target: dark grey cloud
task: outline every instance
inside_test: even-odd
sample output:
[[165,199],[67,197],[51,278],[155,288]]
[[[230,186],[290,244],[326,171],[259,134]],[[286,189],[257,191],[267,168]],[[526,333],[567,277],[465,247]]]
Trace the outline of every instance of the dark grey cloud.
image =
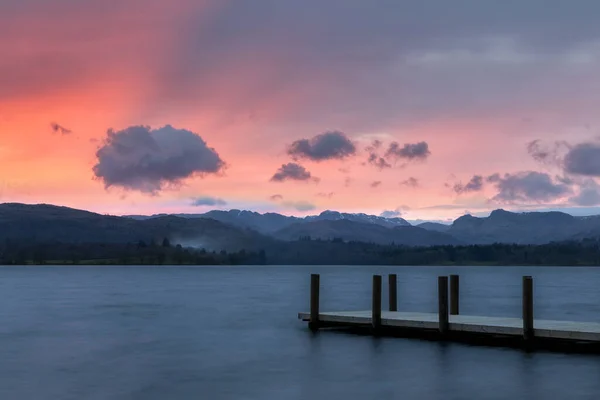
[[[412,51],[440,43],[449,46],[454,40],[468,38],[477,39],[490,36],[510,36],[521,40],[525,49],[535,48],[544,53],[565,49],[598,36],[600,31],[593,16],[600,14],[600,6],[592,0],[581,0],[576,9],[559,0],[530,0],[525,3],[510,2],[490,3],[467,0],[458,0],[448,3],[443,0],[429,0],[409,2],[399,2],[379,1],[367,4],[359,0],[333,0],[326,2],[311,0],[301,4],[276,2],[272,0],[258,0],[251,3],[232,3],[221,8],[214,18],[197,28],[202,32],[211,34],[212,42],[202,36],[193,38],[195,45],[200,39],[209,51],[215,51],[212,47],[222,46],[226,51],[238,50],[245,42],[252,46],[264,41],[290,57],[296,52],[300,53],[293,61],[306,57],[311,65],[322,65],[330,63],[337,65],[352,61],[360,65],[374,65],[389,60],[399,53]],[[283,47],[291,42],[295,45],[290,48]],[[328,35],[333,28],[337,35]],[[291,33],[284,36],[283,32]]]
[[147,193],[157,193],[166,186],[180,184],[182,180],[195,176],[201,176],[218,173],[224,169],[225,164],[215,149],[208,147],[206,143],[198,134],[182,129],[176,129],[168,125],[154,130],[146,126],[133,126],[121,131],[108,130],[106,139],[96,153],[97,162],[93,169],[95,176],[104,182],[106,188],[114,186],[130,190],[135,190]]
[[398,159],[415,160],[424,160],[428,158],[431,153],[429,147],[427,143],[423,141],[414,144],[406,143],[402,147],[396,142],[392,142],[386,152],[385,155],[386,158]]
[[[401,160],[406,161],[399,166],[402,168],[406,166],[408,162],[418,160],[423,161],[427,159],[431,153],[428,144],[424,141],[412,144],[408,143],[404,144],[402,147],[396,142],[391,142],[388,147],[383,156],[380,155],[379,149],[384,145],[380,140],[375,140],[369,145],[365,149],[369,154],[366,162],[363,165],[369,164],[381,170],[392,167],[391,159],[395,162]],[[402,183],[414,184],[416,182],[410,180]]]
[[392,165],[387,162],[384,158],[379,156],[375,153],[371,153],[368,158],[367,161],[369,164],[374,166],[380,170],[393,167],[392,166]]
[[191,205],[196,206],[220,206],[227,205],[226,201],[220,198],[208,196],[201,196],[203,197],[199,197],[192,199]]
[[[294,104],[285,118],[326,122],[337,115],[349,116],[362,125],[355,128],[393,126],[393,120],[426,119],[434,115],[472,115],[476,111],[516,110],[540,104],[538,100],[551,98],[564,104],[575,96],[588,110],[597,105],[597,87],[588,83],[597,81],[597,59],[591,49],[600,34],[597,22],[600,6],[596,0],[580,0],[574,5],[562,0],[537,0],[501,2],[428,0],[407,2],[348,0],[309,0],[302,2],[259,0],[248,2],[220,2],[208,12],[197,2],[175,0],[173,8],[154,4],[117,32],[109,28],[124,23],[122,18],[148,2],[134,0],[106,6],[106,0],[88,0],[74,8],[72,0],[55,0],[49,8],[46,0],[3,0],[0,4],[0,38],[17,43],[31,43],[31,51],[0,59],[0,97],[13,98],[26,80],[26,93],[43,91],[50,94],[67,83],[74,87],[100,74],[103,83],[119,72],[143,67],[153,79],[145,93],[144,105],[155,112],[168,99],[179,105],[191,100],[198,111],[212,103],[221,110],[236,108],[240,115],[250,115],[256,100],[287,101]],[[222,88],[225,80],[238,90],[229,97]],[[142,45],[150,38],[158,38],[151,47]],[[290,94],[299,88],[302,94],[292,100]],[[250,66],[241,73],[235,71],[240,65]],[[111,56],[111,64],[100,62]],[[77,46],[83,39],[89,46]],[[156,33],[173,32],[165,37]],[[59,52],[48,51],[60,47]]]
[[526,147],[529,155],[536,161],[542,164],[553,166],[561,166],[566,152],[570,151],[571,147],[566,141],[555,141],[549,144],[543,142],[539,138],[528,143]]
[[382,140],[376,139],[372,141],[370,145],[368,145],[365,149],[366,151],[372,153],[377,151],[383,144]]
[[578,206],[593,206],[600,205],[600,185],[592,179],[588,179],[579,186],[579,190],[576,195],[569,198],[569,202]]
[[491,175],[490,174],[487,178],[486,176],[486,182],[492,183],[496,183],[500,181],[502,179],[500,174],[499,173],[495,173]]
[[279,201],[283,200],[283,196],[279,194],[276,194],[272,195],[268,198],[272,201]]
[[418,179],[413,177],[409,177],[409,178],[405,180],[400,183],[401,185],[410,187],[415,188],[419,187],[419,181]]
[[303,212],[307,211],[311,211],[316,209],[315,205],[309,202],[305,201],[290,201],[288,202],[283,202],[282,204],[286,207],[295,209],[297,211]]
[[453,186],[453,190],[458,194],[460,194],[480,191],[483,189],[484,181],[483,176],[479,175],[474,175],[467,184],[457,183]]
[[380,186],[381,186],[382,182],[383,181],[373,181],[370,185],[371,188],[376,188]]
[[[526,2],[498,2],[429,0],[408,2],[379,1],[366,3],[359,0],[308,1],[300,3],[259,0],[249,3],[234,3],[224,6],[210,19],[195,27],[194,34],[182,41],[178,53],[181,58],[169,64],[174,67],[169,73],[179,86],[170,85],[175,94],[193,75],[207,76],[218,67],[219,54],[257,54],[249,50],[269,49],[270,63],[288,68],[287,73],[277,76],[268,70],[265,78],[284,88],[294,79],[306,86],[323,84],[313,98],[327,99],[325,105],[315,102],[313,110],[330,113],[356,110],[364,115],[375,112],[380,116],[401,110],[408,115],[417,113],[421,116],[432,108],[457,109],[475,109],[514,103],[525,99],[515,97],[513,91],[524,85],[544,88],[543,84],[550,83],[551,87],[541,93],[527,92],[527,100],[543,96],[568,84],[539,73],[540,69],[564,74],[571,82],[574,78],[549,62],[600,37],[600,29],[592,15],[600,14],[600,6],[592,0],[582,0],[576,7],[567,5],[563,0],[530,0]],[[404,65],[405,58],[419,62],[419,68]],[[331,87],[336,84],[345,85],[336,94]],[[372,101],[379,91],[381,101]]]
[[544,163],[546,162],[550,155],[549,151],[541,146],[541,141],[538,139],[532,141],[527,144],[527,151],[536,161]]
[[533,202],[545,202],[559,199],[571,193],[572,191],[570,186],[560,182],[554,181],[549,174],[533,171],[525,171],[512,174],[508,173],[503,175],[497,174],[490,175],[486,180],[494,185],[498,191],[492,200],[504,203]]
[[344,133],[337,131],[330,131],[317,135],[310,139],[301,139],[294,142],[288,147],[288,154],[295,159],[309,159],[313,161],[321,161],[333,159],[342,159],[356,154],[356,146]]
[[570,186],[575,184],[577,182],[573,178],[568,176],[556,175],[555,178],[555,180],[566,185],[568,185]]
[[274,182],[281,182],[289,180],[298,181],[311,181],[318,182],[320,178],[313,177],[311,173],[304,167],[296,163],[286,163],[288,164],[283,164],[271,178],[270,180]]
[[56,134],[67,135],[71,134],[72,132],[71,130],[64,127],[55,122],[52,122],[50,125],[52,132]]
[[386,218],[394,218],[399,217],[403,214],[402,213],[399,209],[394,209],[396,210],[386,210],[381,213],[380,216]]
[[577,175],[596,177],[600,177],[600,143],[590,142],[574,145],[565,156],[564,161],[564,169],[566,173]]

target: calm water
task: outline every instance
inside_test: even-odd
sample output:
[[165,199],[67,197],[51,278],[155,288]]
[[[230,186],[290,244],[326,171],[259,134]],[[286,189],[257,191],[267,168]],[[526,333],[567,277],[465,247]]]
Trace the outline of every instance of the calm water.
[[308,309],[309,272],[322,273],[322,309],[369,309],[372,273],[398,273],[400,310],[436,311],[437,274],[461,273],[461,313],[514,316],[520,315],[521,275],[528,274],[535,276],[536,318],[600,321],[600,268],[471,268],[287,267],[0,267],[0,399],[416,399],[600,399],[600,357],[538,353],[530,355],[514,350],[385,338],[381,339],[326,332],[313,335],[295,318],[298,311]]

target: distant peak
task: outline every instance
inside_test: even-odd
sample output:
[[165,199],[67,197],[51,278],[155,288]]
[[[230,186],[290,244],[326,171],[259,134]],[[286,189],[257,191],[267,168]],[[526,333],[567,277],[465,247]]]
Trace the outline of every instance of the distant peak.
[[326,210],[322,212],[321,211],[320,216],[337,216],[341,215],[341,213],[337,211],[327,210]]
[[503,209],[498,209],[494,210],[490,213],[490,217],[495,217],[502,216],[513,215],[514,213],[507,211]]
[[401,218],[387,218],[361,213],[346,213],[330,210],[322,211],[318,216],[309,216],[305,217],[304,221],[325,220],[347,220],[355,222],[368,223],[376,224],[377,225],[391,227],[398,226],[411,225],[407,221]]

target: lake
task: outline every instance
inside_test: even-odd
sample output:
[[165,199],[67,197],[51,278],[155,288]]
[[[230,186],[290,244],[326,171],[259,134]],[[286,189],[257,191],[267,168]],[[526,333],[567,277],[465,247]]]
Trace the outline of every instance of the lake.
[[321,310],[370,309],[372,274],[398,273],[399,310],[437,312],[437,275],[461,274],[461,313],[497,316],[521,316],[521,275],[534,275],[536,318],[600,322],[600,268],[434,267],[49,267],[0,267],[0,399],[274,399],[551,399],[600,399],[600,357],[549,353],[526,354],[518,350],[429,342],[412,339],[376,338],[332,332],[310,333],[304,323],[297,321],[297,311],[308,311],[310,272],[321,273]]

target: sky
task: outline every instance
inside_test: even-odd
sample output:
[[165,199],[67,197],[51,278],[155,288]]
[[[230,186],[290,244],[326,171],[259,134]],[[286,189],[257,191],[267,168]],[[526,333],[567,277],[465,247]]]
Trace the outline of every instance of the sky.
[[117,215],[240,209],[296,215],[315,214],[327,209],[429,220],[449,220],[466,213],[482,216],[497,208],[519,211],[562,210],[577,215],[600,214],[600,23],[600,3],[595,0],[452,0],[304,0],[125,0],[111,3],[104,0],[3,0],[0,6],[0,202],[51,203]]

